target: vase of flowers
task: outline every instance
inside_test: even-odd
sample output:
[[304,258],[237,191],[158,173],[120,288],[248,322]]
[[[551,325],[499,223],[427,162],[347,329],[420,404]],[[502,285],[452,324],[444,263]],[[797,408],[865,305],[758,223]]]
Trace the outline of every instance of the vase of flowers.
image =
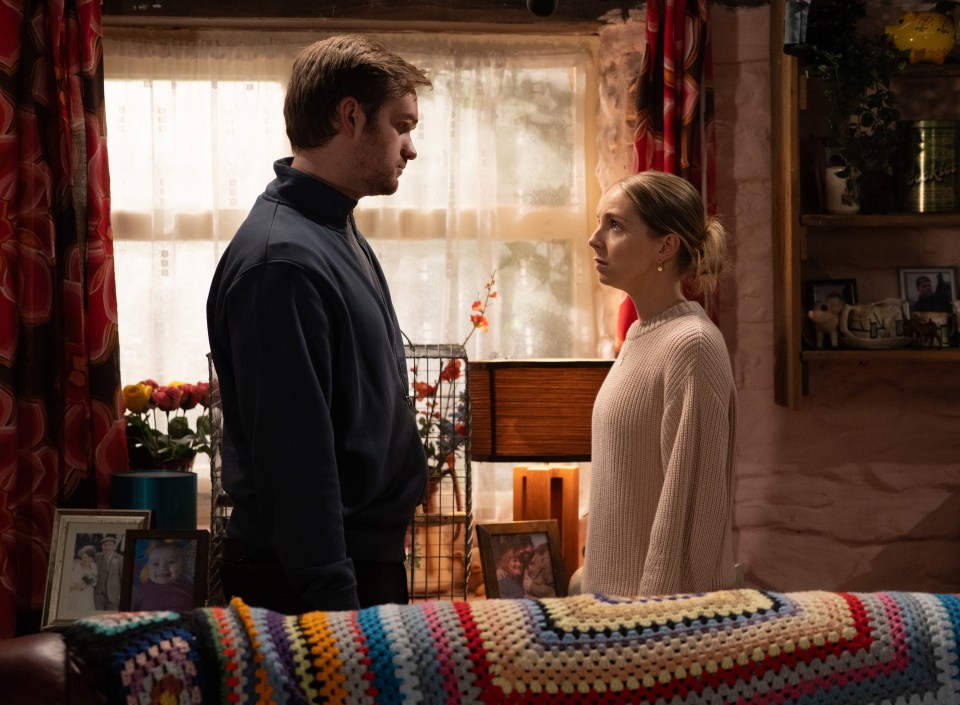
[[136,384],[125,386],[122,391],[126,414],[126,432],[130,470],[163,470],[190,471],[197,452],[210,453],[210,416],[204,412],[197,417],[195,427],[191,427],[187,412],[199,406],[205,409],[209,406],[209,384],[205,382],[189,383],[177,382],[161,385],[149,378]]
[[470,498],[469,460],[467,451],[469,405],[466,380],[467,368],[466,344],[475,332],[488,331],[487,308],[496,297],[494,272],[471,307],[469,331],[460,345],[419,345],[408,348],[411,390],[419,433],[427,460],[428,476],[424,501],[417,511],[408,541],[408,576],[411,594],[418,597],[439,598],[465,588],[467,544],[465,540],[469,532]]

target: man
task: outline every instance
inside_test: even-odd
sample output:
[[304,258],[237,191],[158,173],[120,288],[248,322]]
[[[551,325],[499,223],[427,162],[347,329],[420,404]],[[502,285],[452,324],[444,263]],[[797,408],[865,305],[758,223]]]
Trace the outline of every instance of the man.
[[98,571],[98,579],[94,589],[94,605],[96,610],[103,610],[118,611],[120,606],[121,576],[124,556],[116,551],[117,545],[117,537],[113,534],[105,534],[101,540],[100,549],[95,556],[95,561]]
[[338,610],[408,601],[403,539],[426,484],[426,461],[408,396],[407,371],[402,338],[385,279],[377,259],[354,225],[353,210],[363,196],[395,193],[404,166],[417,155],[410,135],[418,122],[417,88],[431,85],[424,72],[375,43],[359,37],[341,36],[317,42],[303,51],[294,64],[283,111],[294,156],[274,163],[276,177],[260,196],[221,259],[213,279],[207,304],[208,335],[219,380],[224,416],[223,486],[233,503],[220,573],[225,592],[252,604],[291,614],[317,609]]
[[945,281],[942,273],[937,274],[937,286],[935,290],[932,281],[928,275],[920,275],[915,281],[918,297],[912,307],[912,311],[921,312],[951,312],[952,308],[951,299],[951,292],[949,283]]

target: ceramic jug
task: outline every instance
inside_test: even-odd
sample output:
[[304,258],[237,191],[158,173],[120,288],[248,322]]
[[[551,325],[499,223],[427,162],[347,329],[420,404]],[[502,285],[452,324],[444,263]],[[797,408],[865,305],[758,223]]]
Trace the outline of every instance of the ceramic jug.
[[850,347],[892,347],[908,344],[911,339],[904,335],[903,326],[906,304],[903,299],[889,298],[872,303],[845,305],[840,316],[840,324],[841,344]]

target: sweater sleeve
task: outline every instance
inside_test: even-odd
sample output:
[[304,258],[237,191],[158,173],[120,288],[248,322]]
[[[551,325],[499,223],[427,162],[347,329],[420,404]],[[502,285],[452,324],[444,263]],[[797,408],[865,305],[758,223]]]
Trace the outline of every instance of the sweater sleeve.
[[679,357],[677,369],[666,380],[666,399],[661,431],[661,451],[663,459],[664,481],[652,528],[641,587],[643,594],[670,594],[733,588],[733,567],[728,539],[732,508],[735,422],[735,398],[732,386],[723,380],[729,379],[726,350],[712,350],[699,344]]
[[347,557],[333,422],[331,416],[333,385],[333,356],[337,344],[320,293],[297,266],[276,262],[257,266],[243,274],[230,290],[226,308],[242,428],[252,451],[253,485],[267,537],[289,578],[308,602],[329,609],[355,609],[359,608],[353,564]]

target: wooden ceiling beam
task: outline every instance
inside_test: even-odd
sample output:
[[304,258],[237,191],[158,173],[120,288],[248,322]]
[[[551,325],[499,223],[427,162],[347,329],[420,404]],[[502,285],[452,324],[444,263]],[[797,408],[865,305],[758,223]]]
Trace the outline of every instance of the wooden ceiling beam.
[[514,25],[527,31],[559,31],[566,26],[593,25],[621,22],[627,19],[631,10],[639,10],[646,3],[633,0],[556,0],[556,10],[548,17],[535,16],[527,7],[527,0],[462,0],[442,2],[350,0],[333,3],[314,0],[278,0],[272,3],[261,0],[103,0],[102,11],[105,24],[132,24],[181,23],[185,25],[212,24],[222,26],[234,24],[273,26],[307,25],[321,27],[382,25],[386,22],[411,27],[421,27],[436,24],[491,25]]

